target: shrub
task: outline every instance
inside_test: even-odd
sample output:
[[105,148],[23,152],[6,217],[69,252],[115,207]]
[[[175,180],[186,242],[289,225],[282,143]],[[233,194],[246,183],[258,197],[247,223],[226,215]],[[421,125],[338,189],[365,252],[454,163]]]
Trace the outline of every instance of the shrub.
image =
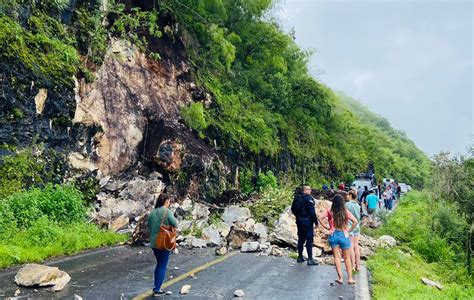
[[16,224],[21,228],[29,228],[33,222],[43,217],[45,217],[54,222],[58,222],[71,223],[84,220],[86,210],[82,204],[82,195],[77,189],[71,186],[64,186],[48,184],[44,189],[35,188],[28,191],[19,193],[9,197],[5,204],[14,216]]
[[181,113],[182,116],[186,124],[190,127],[196,130],[201,133],[202,131],[206,129],[208,125],[205,118],[204,112],[204,108],[202,103],[198,102],[199,103],[194,103],[187,107],[182,108]]
[[45,151],[43,145],[39,145],[24,149],[13,154],[2,157],[0,161],[0,200],[30,187],[42,187],[47,182],[60,182],[63,171],[63,159],[62,155],[53,150]]
[[292,201],[293,195],[292,189],[287,187],[283,188],[278,188],[268,187],[262,191],[260,199],[256,202],[248,206],[257,222],[261,222],[266,224],[272,228],[278,219],[281,213],[290,205]]
[[259,190],[261,190],[268,187],[275,188],[277,188],[277,184],[278,185],[276,176],[274,175],[272,171],[267,171],[266,173],[260,172],[257,177],[257,180],[256,185]]

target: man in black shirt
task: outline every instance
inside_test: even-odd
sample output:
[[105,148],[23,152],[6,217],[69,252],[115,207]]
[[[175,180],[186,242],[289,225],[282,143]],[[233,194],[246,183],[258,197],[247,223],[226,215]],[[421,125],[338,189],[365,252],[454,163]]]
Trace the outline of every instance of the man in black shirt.
[[312,251],[314,235],[314,225],[318,226],[318,221],[315,210],[315,201],[311,194],[311,188],[308,186],[304,186],[301,191],[297,192],[292,207],[292,211],[295,215],[298,232],[298,257],[297,262],[299,263],[304,262],[303,253],[303,248],[306,241],[306,248],[308,256],[308,260],[307,264],[311,266],[314,265],[318,265],[319,263],[313,260]]

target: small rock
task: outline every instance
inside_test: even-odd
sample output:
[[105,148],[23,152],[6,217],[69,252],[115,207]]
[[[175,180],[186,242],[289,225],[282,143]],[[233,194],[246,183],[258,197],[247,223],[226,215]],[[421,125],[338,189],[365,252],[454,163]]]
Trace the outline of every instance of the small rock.
[[228,251],[226,247],[224,246],[220,248],[217,248],[216,251],[216,255],[223,256],[226,254],[227,254]]
[[107,176],[99,180],[99,186],[102,188],[108,183],[111,177],[109,176]]
[[241,246],[241,252],[255,252],[259,250],[259,242],[243,242]]
[[234,292],[234,297],[240,297],[238,298],[243,297],[245,296],[245,295],[244,291],[240,289],[239,289],[235,291]]
[[74,300],[82,300],[84,299],[80,296],[76,294],[74,294]]
[[180,294],[188,294],[191,288],[191,285],[186,285],[182,286],[181,291],[180,289]]
[[191,246],[194,248],[205,248],[207,245],[207,241],[203,240],[204,239],[195,238],[193,240],[192,238]]
[[167,295],[172,295],[172,291],[168,291],[164,294]]
[[436,282],[426,278],[421,278],[421,279],[424,284],[438,288],[440,290],[442,290],[444,287],[440,284]]
[[271,249],[270,255],[271,254],[272,256],[276,256],[280,257],[283,256],[283,250],[276,246],[273,246]]
[[20,289],[16,289],[15,294],[14,292],[14,296],[16,296],[20,295],[21,292]]
[[35,292],[38,292],[38,290],[36,289],[32,290]]
[[175,270],[179,270],[179,268],[177,267],[172,268]]
[[385,248],[391,248],[395,246],[397,242],[396,241],[392,236],[386,235],[384,235],[377,239],[377,246]]
[[173,251],[173,253],[177,255],[178,253],[179,255],[179,251],[177,246]]
[[127,227],[129,223],[129,219],[127,215],[124,214],[115,219],[110,222],[108,227],[109,229],[110,230],[115,232],[119,231],[119,230]]
[[343,300],[345,298],[343,296],[339,296],[338,298],[339,300]]
[[256,221],[254,219],[250,218],[248,219],[247,219],[244,226],[246,231],[254,232],[252,231],[254,231],[254,227],[256,223]]

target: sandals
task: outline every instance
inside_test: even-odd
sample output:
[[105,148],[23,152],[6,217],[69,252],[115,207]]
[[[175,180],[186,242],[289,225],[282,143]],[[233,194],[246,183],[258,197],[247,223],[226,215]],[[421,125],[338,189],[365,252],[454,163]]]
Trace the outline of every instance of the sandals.
[[338,279],[336,280],[335,281],[335,282],[342,285],[343,283],[343,281]]
[[348,284],[351,285],[356,284],[356,281],[354,280],[350,281],[348,281]]

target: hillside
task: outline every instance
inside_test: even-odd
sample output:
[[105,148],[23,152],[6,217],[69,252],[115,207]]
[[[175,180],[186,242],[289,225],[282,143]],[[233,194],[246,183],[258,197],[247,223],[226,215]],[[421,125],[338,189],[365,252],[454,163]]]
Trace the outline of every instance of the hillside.
[[[142,160],[149,161],[151,156],[137,155],[147,126],[165,119],[174,123],[180,119],[196,131],[196,136],[184,138],[201,149],[207,148],[200,140],[209,145],[208,154],[217,149],[226,174],[227,189],[251,182],[259,171],[271,170],[281,179],[289,182],[319,184],[328,180],[351,180],[353,173],[365,171],[369,163],[373,164],[377,173],[383,176],[391,176],[420,187],[425,183],[429,165],[428,159],[406,136],[391,128],[387,121],[375,116],[352,100],[331,90],[311,77],[305,65],[310,54],[298,48],[291,37],[280,30],[277,24],[264,15],[273,3],[269,0],[251,1],[119,1],[115,4],[98,1],[2,1],[0,5],[2,33],[0,37],[2,74],[5,99],[2,103],[2,111],[7,116],[1,124],[3,148],[22,147],[34,140],[68,153],[76,168],[90,170],[98,169],[104,174],[118,174]],[[101,86],[111,85],[110,76],[101,74],[114,68],[114,61],[107,60],[111,42],[118,39],[128,40],[132,50],[145,54],[132,65],[123,66],[125,73],[138,64],[143,74],[142,83],[131,94],[148,93],[151,101],[134,108],[127,104],[133,97],[125,95],[122,104],[135,116],[137,110],[148,112],[119,125],[126,113],[99,116],[96,112],[107,112],[106,107],[90,109],[98,100],[94,90],[99,90],[103,102],[115,92],[100,90]],[[91,140],[95,137],[96,141],[89,141],[104,154],[95,158],[90,148],[81,151],[89,156],[77,158],[80,146],[74,140]],[[47,88],[47,100],[40,115],[30,102]],[[156,68],[161,68],[162,81],[146,82]],[[171,84],[181,86],[179,92],[153,90]],[[77,91],[93,98],[83,99],[84,105],[77,100]],[[214,198],[225,189],[223,184],[209,195]],[[114,143],[110,140],[124,130],[126,136]],[[136,84],[139,79],[130,77],[129,86]],[[101,142],[97,137],[97,132],[105,132]],[[75,93],[73,75],[77,76]]]
[[[117,243],[125,238],[98,229],[87,221],[92,220],[101,227],[131,234],[135,242],[146,240],[146,218],[160,193],[167,192],[177,197],[176,206],[186,201],[209,203],[214,209],[242,200],[268,186],[286,188],[283,192],[271,192],[251,209],[258,220],[274,221],[288,203],[291,188],[298,184],[306,183],[317,187],[328,181],[351,181],[355,173],[364,172],[371,164],[379,178],[390,176],[420,188],[426,183],[432,162],[405,136],[386,122],[347,97],[336,93],[310,76],[306,64],[311,54],[299,48],[291,36],[283,32],[268,14],[273,2],[269,0],[148,1],[20,0],[0,0],[0,112],[0,212],[1,266]],[[28,236],[45,232],[37,237],[33,256],[25,247]],[[67,207],[72,208],[72,216],[64,219],[59,212]],[[75,230],[82,233],[72,240],[66,232]],[[268,202],[274,211],[268,212]]]

